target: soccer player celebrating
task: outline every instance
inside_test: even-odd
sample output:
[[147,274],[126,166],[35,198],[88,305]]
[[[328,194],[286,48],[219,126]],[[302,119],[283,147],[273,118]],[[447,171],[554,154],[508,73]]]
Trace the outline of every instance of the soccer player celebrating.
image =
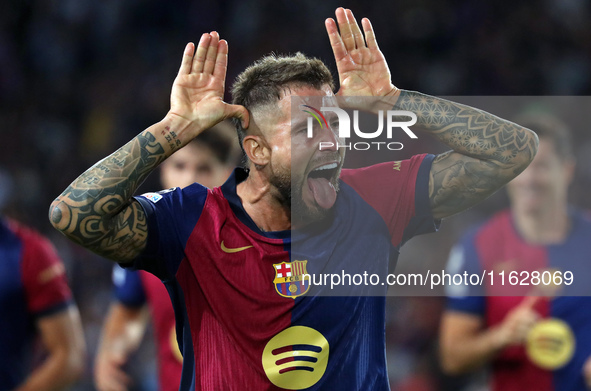
[[[50,242],[38,233],[11,220],[0,217],[0,320],[0,390],[13,391],[47,391],[64,390],[83,374],[85,359],[85,346],[82,327],[78,310],[72,299],[71,293],[66,280],[64,266]],[[31,371],[30,368],[35,338],[40,337],[46,355],[43,361]]]
[[[139,347],[149,320],[147,309],[149,303],[156,341],[160,391],[175,391],[179,388],[182,366],[182,358],[176,339],[174,311],[165,287],[157,277],[144,271],[132,271],[115,266],[113,270],[116,301],[112,304],[105,322],[95,365],[94,379],[96,388],[100,391],[123,391],[129,389],[131,379],[122,368],[129,358]],[[160,181],[164,188],[176,186],[183,188],[197,182],[209,188],[222,184],[231,173],[236,155],[232,143],[236,142],[234,137],[224,135],[224,130],[232,130],[219,125],[203,133],[160,165]]]
[[[198,46],[187,44],[171,96],[171,108],[166,117],[81,175],[51,204],[50,219],[56,228],[79,243],[126,266],[147,270],[164,280],[175,307],[177,331],[184,359],[181,390],[244,390],[312,389],[385,390],[389,389],[384,350],[385,296],[331,297],[311,294],[301,275],[362,263],[385,272],[401,243],[413,235],[434,229],[434,221],[458,212],[484,199],[526,168],[536,153],[538,139],[533,132],[484,112],[469,107],[395,87],[369,21],[363,18],[363,34],[350,10],[336,10],[337,21],[325,21],[339,72],[340,96],[374,96],[379,101],[368,110],[385,107],[416,112],[419,126],[454,149],[437,157],[421,155],[396,164],[386,163],[360,170],[342,170],[344,153],[336,147],[336,137],[331,127],[316,130],[310,139],[301,128],[307,118],[291,111],[291,101],[318,103],[333,96],[333,79],[323,62],[302,55],[263,58],[239,75],[233,88],[234,104],[222,102],[229,46],[214,32],[202,36]],[[181,190],[131,198],[138,185],[161,162],[207,128],[228,117],[236,117],[239,137],[248,160],[249,170],[238,168],[223,186],[210,190],[197,184]],[[297,258],[292,253],[292,240],[300,243]],[[332,142],[334,147],[320,150],[319,142]],[[292,238],[292,229],[298,229],[297,237]]]
[[[549,287],[540,283],[536,291],[523,292],[545,296],[480,296],[465,286],[454,287],[442,320],[440,344],[442,367],[451,374],[465,373],[490,364],[492,371],[492,390],[506,391],[530,389],[541,390],[583,390],[591,386],[591,313],[585,309],[591,304],[589,297],[567,297],[566,284]],[[575,172],[570,136],[565,125],[553,117],[539,116],[521,122],[536,131],[540,138],[538,153],[530,166],[507,186],[511,208],[498,213],[480,227],[466,234],[450,254],[450,267],[452,272],[495,270],[517,271],[521,280],[524,275],[519,271],[533,271],[553,273],[577,270],[581,275],[589,270],[591,223],[589,216],[568,205],[567,190]],[[505,285],[505,292],[512,288]]]

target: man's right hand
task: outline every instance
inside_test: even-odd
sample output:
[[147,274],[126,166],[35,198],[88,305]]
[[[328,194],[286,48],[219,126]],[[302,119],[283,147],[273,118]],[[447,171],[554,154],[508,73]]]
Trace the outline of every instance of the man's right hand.
[[126,358],[122,355],[118,357],[114,355],[102,354],[97,357],[94,372],[94,384],[98,391],[127,391],[132,383],[132,379],[122,368],[126,362]]
[[534,309],[534,307],[539,300],[539,297],[529,296],[524,299],[521,303],[509,312],[501,324],[496,328],[498,347],[502,349],[508,346],[522,344],[526,341],[528,333],[541,317]]
[[228,57],[228,43],[224,40],[220,40],[216,31],[208,34],[203,34],[200,40],[196,51],[193,43],[188,43],[185,48],[179,72],[173,84],[171,96],[171,108],[167,116],[176,119],[187,121],[187,125],[179,135],[180,140],[185,144],[203,131],[228,118],[232,117],[241,118],[243,128],[247,128],[249,119],[248,112],[243,106],[227,104],[223,100]]
[[217,32],[202,35],[196,54],[194,44],[190,43],[186,46],[178,75],[174,82],[171,98],[171,109],[164,119],[148,128],[115,152],[90,168],[77,178],[50,206],[50,221],[54,227],[79,244],[105,257],[121,263],[129,263],[141,254],[147,243],[147,228],[145,212],[138,202],[131,199],[137,188],[158,165],[180,147],[185,145],[203,131],[230,117],[240,118],[244,127],[248,126],[248,112],[244,107],[223,102],[224,86],[226,74],[228,46],[225,40],[220,41]]
[[487,329],[484,318],[480,316],[469,313],[446,311],[443,315],[441,327],[440,344],[441,362],[442,368],[447,374],[456,375],[466,373],[487,364],[507,347],[523,344],[526,340],[529,332],[541,316],[533,309],[540,298],[536,297],[527,297],[517,306],[511,310],[500,324]]

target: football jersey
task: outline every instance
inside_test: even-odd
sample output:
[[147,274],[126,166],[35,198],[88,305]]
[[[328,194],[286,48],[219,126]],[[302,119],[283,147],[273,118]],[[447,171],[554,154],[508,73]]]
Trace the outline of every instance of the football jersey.
[[[569,288],[575,288],[578,293],[580,286],[560,284],[554,299],[540,298],[534,306],[534,310],[545,320],[532,329],[525,345],[507,347],[492,361],[492,390],[507,391],[532,389],[543,391],[570,391],[586,389],[582,371],[584,363],[591,355],[591,304],[591,297],[569,296]],[[451,272],[480,273],[484,270],[498,272],[504,270],[508,273],[512,270],[573,272],[574,281],[588,281],[591,276],[591,219],[574,210],[570,212],[572,224],[570,233],[564,243],[553,245],[530,245],[524,241],[514,227],[510,211],[506,210],[497,214],[482,226],[468,233],[452,251],[450,258]],[[452,288],[453,297],[448,298],[448,309],[477,315],[483,318],[487,327],[501,323],[511,309],[523,300],[523,296],[479,296],[479,291],[464,286]],[[505,275],[505,285],[509,283]],[[536,294],[534,289],[528,294]],[[495,283],[500,284],[498,277]]]
[[385,352],[385,286],[366,287],[333,295],[328,286],[314,285],[304,276],[335,272],[359,273],[363,270],[383,276],[395,263],[400,245],[414,235],[436,229],[429,207],[428,182],[433,155],[420,155],[404,161],[384,163],[366,168],[342,171],[338,196],[331,215],[323,222],[298,231],[262,232],[244,210],[235,187],[249,176],[247,171],[238,168],[223,186],[210,190],[198,184],[137,197],[146,212],[149,230],[147,247],[134,263],[134,267],[152,272],[165,282],[175,309],[178,339],[184,358],[181,390],[389,390]]
[[35,232],[12,221],[0,219],[0,390],[12,390],[25,380],[31,369],[30,362],[35,334],[35,319],[51,315],[63,310],[72,303],[72,296],[66,281],[64,267],[50,242]]
[[152,274],[142,271],[131,271],[115,266],[113,270],[113,280],[115,287],[115,297],[119,302],[128,307],[134,308],[141,307],[148,302],[150,308],[157,348],[159,384],[159,391],[177,391],[179,387],[182,367],[182,356],[178,347],[176,336],[174,311],[164,284]]

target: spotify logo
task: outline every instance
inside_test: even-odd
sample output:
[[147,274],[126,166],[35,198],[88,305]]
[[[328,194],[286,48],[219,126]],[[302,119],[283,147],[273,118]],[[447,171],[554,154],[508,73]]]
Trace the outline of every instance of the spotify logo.
[[326,371],[329,355],[329,344],[325,337],[319,332],[312,328],[303,326],[292,326],[275,335],[265,346],[262,357],[262,365],[269,380],[275,385],[279,387],[294,390],[304,389],[310,387],[318,382]]
[[551,318],[537,323],[530,331],[527,338],[526,349],[528,356],[532,362],[542,368],[550,370],[559,368],[567,364],[573,356],[575,345],[575,338],[568,324],[558,319]]

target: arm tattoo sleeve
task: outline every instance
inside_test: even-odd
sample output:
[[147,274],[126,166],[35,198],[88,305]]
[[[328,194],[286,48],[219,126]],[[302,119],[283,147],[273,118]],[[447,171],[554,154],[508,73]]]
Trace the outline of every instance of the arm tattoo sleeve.
[[144,131],[111,155],[100,161],[77,178],[52,204],[50,211],[50,220],[53,226],[74,241],[103,256],[120,262],[132,260],[145,246],[147,238],[147,226],[144,213],[139,203],[130,201],[133,194],[149,173],[165,159],[176,146],[175,135],[167,126],[162,132],[166,145],[161,144],[151,132]]
[[433,213],[438,217],[445,217],[467,208],[486,198],[524,170],[534,157],[537,150],[538,141],[535,133],[516,124],[475,108],[411,91],[402,91],[396,107],[413,112],[417,115],[417,125],[447,145],[453,150],[440,155],[434,160],[430,175],[430,196]]

